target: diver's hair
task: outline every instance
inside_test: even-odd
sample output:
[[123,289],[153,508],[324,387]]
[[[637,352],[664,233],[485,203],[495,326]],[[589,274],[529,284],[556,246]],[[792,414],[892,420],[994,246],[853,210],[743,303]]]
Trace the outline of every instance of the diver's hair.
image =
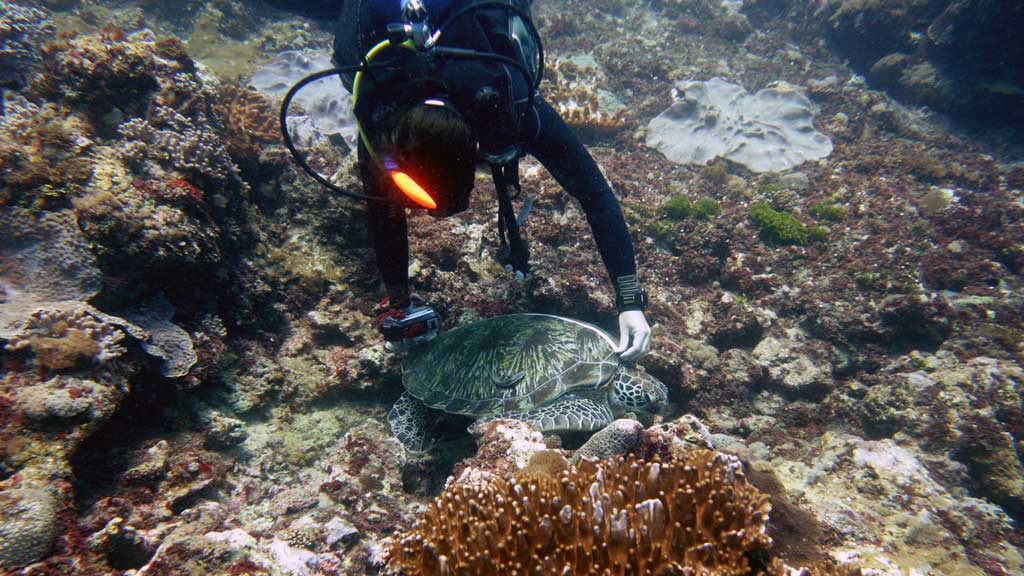
[[[394,115],[383,135],[381,149],[390,152],[400,164],[409,164],[425,172],[426,178],[440,184],[454,183],[461,186],[472,179],[477,161],[477,148],[470,125],[458,112],[448,107],[421,103]],[[450,182],[453,177],[458,182]]]

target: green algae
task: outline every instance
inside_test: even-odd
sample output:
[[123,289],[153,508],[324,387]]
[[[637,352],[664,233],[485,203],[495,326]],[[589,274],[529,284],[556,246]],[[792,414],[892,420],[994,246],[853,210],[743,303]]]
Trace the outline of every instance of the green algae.
[[657,213],[661,218],[678,221],[693,218],[707,221],[721,213],[721,206],[717,201],[705,197],[693,202],[687,197],[682,195],[673,195],[658,206]]
[[845,207],[841,205],[822,201],[811,205],[807,211],[816,221],[839,222],[844,221],[847,215],[847,211]]
[[751,205],[748,210],[750,218],[758,228],[763,239],[774,244],[806,246],[811,243],[822,242],[828,238],[828,228],[814,225],[808,226],[804,224],[792,214],[788,212],[774,210],[768,203],[760,202]]
[[657,212],[661,217],[676,220],[683,220],[687,218],[691,215],[694,206],[687,196],[679,195],[673,195],[659,205]]

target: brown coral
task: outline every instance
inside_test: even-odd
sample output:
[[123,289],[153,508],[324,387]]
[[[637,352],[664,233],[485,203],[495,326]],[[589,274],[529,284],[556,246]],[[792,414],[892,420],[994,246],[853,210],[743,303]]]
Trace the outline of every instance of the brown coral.
[[214,110],[225,126],[225,145],[230,155],[237,160],[257,157],[262,144],[279,141],[280,134],[273,104],[268,97],[252,89],[229,85],[224,85],[219,88],[220,99],[214,104]]
[[596,67],[585,64],[578,64],[570,60],[558,60],[549,70],[545,96],[559,112],[567,124],[575,129],[582,138],[596,140],[611,139],[633,126],[624,108],[613,112],[607,111],[599,99],[598,90],[604,88],[604,77]]
[[61,109],[51,103],[37,105],[18,95],[13,95],[3,105],[3,114],[0,118],[0,189],[0,204],[20,202],[25,205],[43,207],[86,182],[92,176],[92,167],[84,152],[91,146],[90,129],[80,118]]
[[681,462],[642,461],[631,457],[597,462],[583,462],[555,478],[503,481],[450,487],[431,505],[414,530],[402,536],[389,550],[389,569],[410,576],[424,574],[698,574],[748,574],[750,569],[745,553],[766,548],[770,541],[765,532],[770,506],[768,497],[746,483],[738,462],[713,451],[696,450]]
[[124,333],[116,327],[98,320],[83,309],[51,310],[39,309],[29,317],[20,333],[13,335],[6,347],[9,351],[30,349],[35,353],[37,366],[50,371],[67,370],[78,365],[84,360],[101,363],[121,355],[126,351],[120,343],[124,337]]
[[57,41],[45,47],[42,56],[42,73],[33,77],[31,91],[48,99],[77,105],[99,117],[114,107],[134,113],[142,113],[145,109],[146,97],[160,88],[152,72],[154,67],[150,43],[137,42],[139,36],[127,37],[110,29],[104,33]]

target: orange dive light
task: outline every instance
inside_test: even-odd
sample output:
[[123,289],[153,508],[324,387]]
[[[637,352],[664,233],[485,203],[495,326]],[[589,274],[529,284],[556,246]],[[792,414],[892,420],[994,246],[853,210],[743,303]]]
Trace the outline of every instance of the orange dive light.
[[437,209],[437,203],[429,193],[411,177],[400,169],[390,156],[384,158],[384,167],[389,173],[396,187],[409,199],[417,205],[424,208],[432,210]]

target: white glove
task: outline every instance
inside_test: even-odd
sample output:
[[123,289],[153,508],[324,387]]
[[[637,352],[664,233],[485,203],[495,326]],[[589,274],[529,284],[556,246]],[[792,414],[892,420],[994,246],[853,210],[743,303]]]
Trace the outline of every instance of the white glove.
[[619,344],[615,350],[622,360],[633,362],[640,359],[650,351],[650,344],[651,330],[642,311],[634,310],[621,312],[618,317],[620,332]]

